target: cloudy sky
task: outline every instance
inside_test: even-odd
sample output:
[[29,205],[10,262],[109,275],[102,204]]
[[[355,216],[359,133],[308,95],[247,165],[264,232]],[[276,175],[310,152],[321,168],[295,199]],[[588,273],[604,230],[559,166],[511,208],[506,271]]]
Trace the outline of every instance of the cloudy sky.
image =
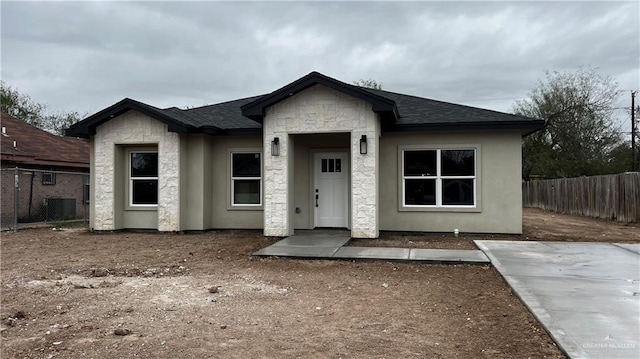
[[[1,1],[1,77],[8,85],[47,105],[51,111],[75,111],[93,113],[127,96],[158,107],[203,105],[270,92],[312,71],[317,71],[349,83],[359,79],[376,79],[386,90],[508,112],[515,100],[525,98],[546,70],[574,72],[580,65],[598,67],[600,73],[614,77],[623,91],[640,89],[640,2],[212,2],[17,2]],[[627,112],[619,110],[620,123],[630,126]],[[631,105],[628,91],[620,99],[619,107]]]

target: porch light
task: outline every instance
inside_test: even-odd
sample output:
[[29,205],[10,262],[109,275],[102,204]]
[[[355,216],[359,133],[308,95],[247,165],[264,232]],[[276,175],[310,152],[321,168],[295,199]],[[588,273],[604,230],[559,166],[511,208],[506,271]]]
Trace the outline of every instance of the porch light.
[[271,143],[271,152],[272,156],[279,156],[279,137],[275,137]]
[[366,135],[362,135],[360,141],[360,154],[367,154],[367,139]]

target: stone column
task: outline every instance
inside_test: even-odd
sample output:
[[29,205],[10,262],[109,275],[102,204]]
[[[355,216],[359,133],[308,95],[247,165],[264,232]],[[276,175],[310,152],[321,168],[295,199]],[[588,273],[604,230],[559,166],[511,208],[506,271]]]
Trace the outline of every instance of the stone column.
[[[351,234],[351,238],[377,238],[379,234],[378,221],[378,177],[379,133],[376,121],[367,121],[368,123],[360,129],[354,130],[351,135],[351,154],[352,164],[351,183],[352,187]],[[360,140],[362,135],[367,135],[367,154],[360,154]]]
[[165,132],[161,138],[158,145],[158,204],[157,210],[158,218],[158,231],[180,231],[180,225],[180,138],[177,133]]
[[[263,203],[264,219],[264,236],[286,237],[293,234],[293,230],[290,223],[289,206],[290,202],[289,197],[289,162],[288,158],[290,154],[289,138],[284,128],[278,128],[276,121],[264,121],[264,133],[263,137],[264,145],[263,155],[264,161],[264,173],[263,177],[264,189]],[[272,141],[277,136],[279,140],[279,156],[272,156]]]
[[114,222],[115,214],[114,191],[115,185],[114,183],[115,149],[113,142],[105,140],[103,142],[99,136],[95,136],[92,141],[94,161],[92,164],[92,171],[91,175],[92,181],[91,186],[92,196],[91,200],[93,224],[91,224],[93,229],[98,230],[112,230],[117,229]]

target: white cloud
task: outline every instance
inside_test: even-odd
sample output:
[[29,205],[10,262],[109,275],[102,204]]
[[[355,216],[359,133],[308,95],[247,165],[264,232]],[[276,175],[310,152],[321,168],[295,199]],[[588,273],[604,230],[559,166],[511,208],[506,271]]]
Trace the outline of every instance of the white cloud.
[[373,72],[378,68],[385,68],[389,67],[394,68],[402,65],[405,60],[407,51],[405,46],[401,45],[385,42],[377,45],[357,45],[348,55],[346,59],[348,65],[358,73],[364,74]]
[[269,29],[257,29],[255,32],[255,40],[260,44],[267,47],[267,50],[274,51],[285,51],[289,53],[294,52],[298,55],[318,54],[324,52],[331,43],[330,38],[312,30],[290,24],[281,28]]

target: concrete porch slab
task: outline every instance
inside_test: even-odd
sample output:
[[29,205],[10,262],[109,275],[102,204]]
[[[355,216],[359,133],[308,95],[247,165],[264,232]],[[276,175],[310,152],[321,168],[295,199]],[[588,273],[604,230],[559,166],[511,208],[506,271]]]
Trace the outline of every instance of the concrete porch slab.
[[350,241],[350,232],[342,230],[306,230],[304,231],[298,231],[292,236],[283,239],[270,246],[253,253],[256,256],[270,256],[291,257],[314,258],[331,258],[339,249]]
[[341,247],[333,256],[333,258],[340,259],[375,259],[398,260],[408,260],[409,258],[410,249],[406,248],[397,248],[375,247]]
[[350,236],[347,234],[337,234],[323,235],[315,234],[311,235],[307,234],[297,234],[286,238],[272,245],[273,246],[293,246],[316,247],[340,247],[346,244],[350,241]]
[[329,247],[315,246],[309,246],[271,245],[252,254],[255,256],[271,256],[290,257],[313,258],[323,258],[332,257],[340,247],[338,246]]
[[325,259],[357,259],[411,261],[430,263],[489,263],[489,259],[480,250],[417,249],[381,247],[344,247],[350,240],[350,232],[343,230],[312,230],[296,231],[295,235],[285,238],[270,246],[253,253],[254,256],[267,256],[290,257]]
[[489,259],[481,250],[459,250],[437,249],[418,249],[414,248],[410,250],[409,259],[415,261],[442,262],[452,262],[475,263],[490,263]]

